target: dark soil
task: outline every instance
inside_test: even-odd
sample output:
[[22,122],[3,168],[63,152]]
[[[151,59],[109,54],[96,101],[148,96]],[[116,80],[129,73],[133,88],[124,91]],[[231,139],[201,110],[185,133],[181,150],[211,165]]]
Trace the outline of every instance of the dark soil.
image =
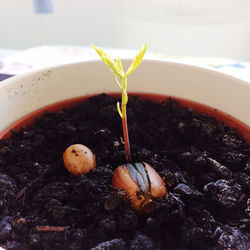
[[[111,182],[113,171],[117,166],[125,163],[124,148],[121,142],[122,131],[120,118],[116,110],[116,99],[106,95],[95,96],[74,109],[65,109],[57,113],[46,113],[36,121],[35,125],[18,132],[13,131],[13,137],[8,141],[0,140],[0,243],[7,249],[104,249],[129,249],[133,250],[164,249],[249,249],[250,245],[250,148],[235,130],[231,130],[225,125],[208,116],[194,112],[190,109],[180,106],[171,99],[162,103],[154,103],[150,101],[144,101],[136,97],[130,97],[128,105],[128,117],[132,156],[133,161],[138,162],[144,161],[152,165],[164,179],[168,190],[166,197],[154,201],[156,208],[151,214],[140,214],[130,209],[129,201],[125,199],[124,191],[114,189]],[[68,145],[80,143],[91,148],[97,159],[97,168],[85,176],[76,177],[67,172],[63,165],[62,155]],[[44,231],[43,226],[51,226],[51,231]]]

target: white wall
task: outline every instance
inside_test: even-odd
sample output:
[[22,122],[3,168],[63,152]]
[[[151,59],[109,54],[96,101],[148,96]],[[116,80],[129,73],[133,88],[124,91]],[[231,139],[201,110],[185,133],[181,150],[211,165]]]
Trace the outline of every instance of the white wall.
[[250,0],[175,0],[171,1],[157,0],[138,0],[133,4],[133,0],[124,1],[122,12],[125,17],[123,21],[127,23],[123,25],[123,42],[129,47],[136,43],[138,47],[142,40],[149,40],[150,47],[155,51],[164,51],[170,54],[176,55],[199,56],[211,56],[236,58],[244,60],[250,60]]
[[15,48],[22,49],[47,44],[55,44],[88,45],[92,43],[102,46],[111,47],[136,49],[147,40],[151,51],[173,55],[196,56],[211,56],[232,58],[250,61],[250,0],[244,0],[128,0],[52,0],[54,7],[54,13],[50,15],[34,14],[32,0],[0,0],[0,48]]
[[68,44],[89,45],[89,43],[100,43],[105,46],[112,46],[116,41],[115,35],[116,25],[115,19],[117,15],[115,7],[117,1],[113,0],[52,0],[54,7],[54,14],[36,14],[33,9],[33,0],[0,0],[0,47],[13,48],[17,48],[22,49],[45,44]]

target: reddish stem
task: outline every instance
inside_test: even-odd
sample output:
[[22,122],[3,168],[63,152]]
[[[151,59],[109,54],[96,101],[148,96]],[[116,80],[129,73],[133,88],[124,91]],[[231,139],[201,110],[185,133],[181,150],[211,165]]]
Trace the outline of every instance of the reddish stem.
[[126,161],[129,162],[131,162],[130,144],[129,140],[128,129],[127,123],[127,119],[126,115],[122,117],[125,117],[123,118],[122,119],[123,135],[124,136],[125,150]]

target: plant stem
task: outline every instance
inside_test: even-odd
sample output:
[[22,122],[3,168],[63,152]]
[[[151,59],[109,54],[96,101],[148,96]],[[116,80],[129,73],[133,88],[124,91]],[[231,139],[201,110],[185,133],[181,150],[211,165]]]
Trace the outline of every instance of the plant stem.
[[123,133],[124,138],[125,146],[124,144],[125,148],[125,151],[126,161],[130,162],[131,160],[130,146],[128,133],[127,120],[128,119],[124,118],[122,119]]
[[131,162],[130,144],[129,140],[128,129],[127,121],[126,106],[128,99],[126,90],[127,86],[127,79],[125,78],[123,79],[122,80],[122,120],[123,134],[125,146],[125,151],[126,161]]

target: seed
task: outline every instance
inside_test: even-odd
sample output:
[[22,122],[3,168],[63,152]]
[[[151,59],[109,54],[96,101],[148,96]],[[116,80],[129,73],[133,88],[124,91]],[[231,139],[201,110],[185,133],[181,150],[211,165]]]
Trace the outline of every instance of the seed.
[[142,162],[144,163],[136,163],[132,164],[130,163],[122,165],[116,168],[114,172],[112,180],[113,186],[125,190],[127,196],[131,201],[131,207],[135,210],[146,212],[149,212],[153,210],[152,202],[152,198],[163,197],[167,192],[164,181],[154,169],[149,164]]
[[95,157],[92,152],[89,148],[81,144],[75,144],[70,146],[64,151],[63,158],[64,164],[67,170],[71,173],[75,175],[80,175],[90,173],[88,172],[96,167],[96,161]]

